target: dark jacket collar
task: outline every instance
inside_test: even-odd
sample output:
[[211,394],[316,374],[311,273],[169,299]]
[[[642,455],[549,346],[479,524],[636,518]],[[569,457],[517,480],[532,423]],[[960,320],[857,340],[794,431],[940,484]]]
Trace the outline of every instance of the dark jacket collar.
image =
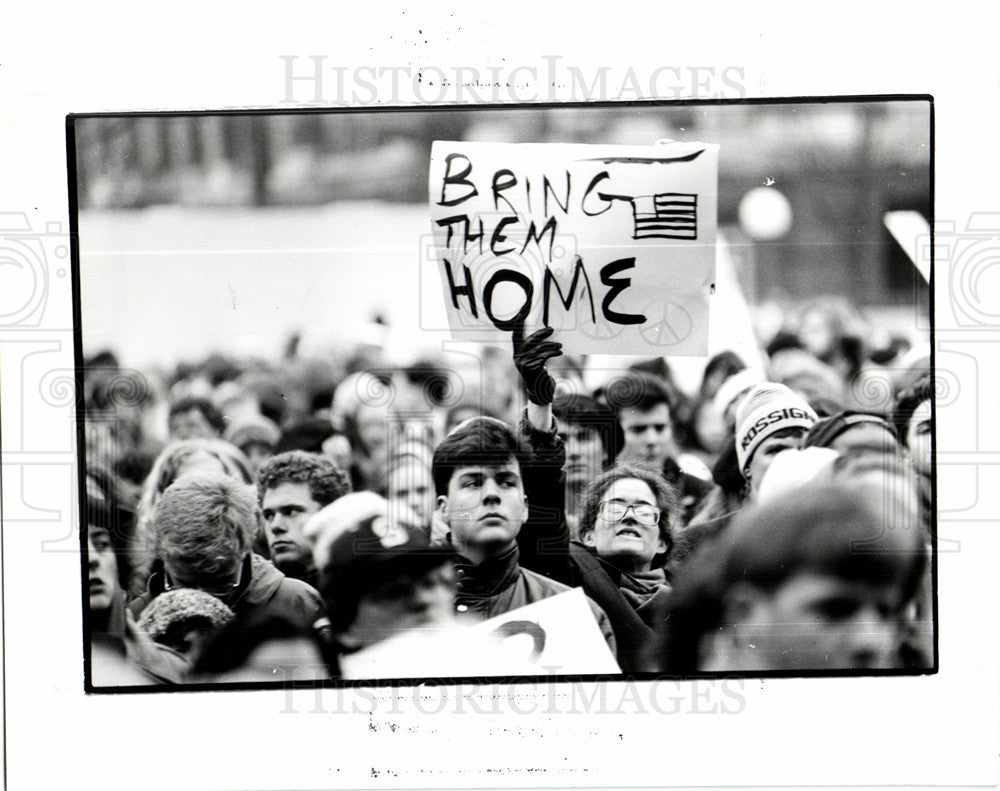
[[474,564],[468,559],[459,555],[456,559],[456,571],[459,577],[461,593],[487,596],[495,594],[514,584],[520,572],[518,547],[515,543],[511,548],[499,555],[489,558],[478,564]]

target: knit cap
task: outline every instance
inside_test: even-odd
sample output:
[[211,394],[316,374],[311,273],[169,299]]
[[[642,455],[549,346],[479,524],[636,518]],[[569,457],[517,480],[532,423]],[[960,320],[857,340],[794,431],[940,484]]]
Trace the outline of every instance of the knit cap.
[[731,403],[754,386],[760,384],[763,377],[760,373],[751,369],[743,369],[727,378],[720,386],[713,400],[713,406],[716,412],[720,417],[724,416]]
[[739,470],[745,470],[755,451],[764,440],[779,431],[791,428],[809,429],[817,420],[817,415],[804,399],[784,385],[766,381],[750,390],[737,407],[735,439]]

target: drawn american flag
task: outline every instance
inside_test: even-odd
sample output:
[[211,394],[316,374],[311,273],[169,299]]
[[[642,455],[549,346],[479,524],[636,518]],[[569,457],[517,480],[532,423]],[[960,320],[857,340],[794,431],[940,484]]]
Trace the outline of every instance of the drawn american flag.
[[682,193],[662,193],[651,196],[635,196],[632,201],[635,228],[634,239],[653,238],[697,239],[697,195]]

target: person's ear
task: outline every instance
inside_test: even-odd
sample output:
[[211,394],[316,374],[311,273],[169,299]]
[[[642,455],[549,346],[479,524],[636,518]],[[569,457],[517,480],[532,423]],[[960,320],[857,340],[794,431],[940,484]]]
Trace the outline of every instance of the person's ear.
[[657,555],[664,554],[668,551],[669,545],[668,543],[661,534],[658,538],[656,552]]
[[439,516],[447,523],[446,513],[448,502],[447,496],[441,495],[437,497],[435,509]]
[[591,547],[595,547],[596,545],[595,534],[593,528],[581,534],[580,537],[581,542],[586,546]]
[[522,517],[523,523],[527,521],[529,514],[529,505],[527,496],[525,495],[523,498],[523,506]]

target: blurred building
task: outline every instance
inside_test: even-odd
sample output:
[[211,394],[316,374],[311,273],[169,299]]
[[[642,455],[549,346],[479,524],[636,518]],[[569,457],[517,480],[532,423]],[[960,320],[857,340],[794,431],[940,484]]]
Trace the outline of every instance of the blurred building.
[[[861,306],[900,306],[927,312],[927,287],[882,222],[886,212],[908,208],[930,218],[930,107],[926,101],[836,103],[637,105],[486,110],[450,109],[365,112],[337,111],[288,114],[202,114],[80,118],[75,125],[79,205],[84,209],[125,210],[160,205],[205,206],[319,205],[339,201],[374,200],[390,203],[426,202],[430,145],[436,139],[647,144],[663,137],[720,143],[719,221],[733,249],[744,289],[751,303],[772,299],[798,300],[826,293],[842,294]],[[766,186],[776,194],[750,201],[748,192]]]

